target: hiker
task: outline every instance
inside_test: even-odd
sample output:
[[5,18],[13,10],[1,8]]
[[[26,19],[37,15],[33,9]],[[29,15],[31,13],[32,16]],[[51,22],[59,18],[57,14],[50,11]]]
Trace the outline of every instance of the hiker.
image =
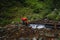
[[28,26],[28,21],[26,20],[29,20],[25,17],[23,17],[22,19],[21,17],[22,23],[23,25]]

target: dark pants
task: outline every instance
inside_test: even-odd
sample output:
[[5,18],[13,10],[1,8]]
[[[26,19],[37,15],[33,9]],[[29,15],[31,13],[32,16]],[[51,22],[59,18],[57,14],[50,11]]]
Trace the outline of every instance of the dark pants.
[[27,22],[23,21],[22,20],[22,24],[26,26],[28,26]]

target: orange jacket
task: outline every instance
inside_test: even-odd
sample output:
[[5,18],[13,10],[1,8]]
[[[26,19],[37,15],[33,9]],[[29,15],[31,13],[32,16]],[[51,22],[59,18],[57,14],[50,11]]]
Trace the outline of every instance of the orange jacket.
[[22,21],[27,21],[27,18],[21,18]]

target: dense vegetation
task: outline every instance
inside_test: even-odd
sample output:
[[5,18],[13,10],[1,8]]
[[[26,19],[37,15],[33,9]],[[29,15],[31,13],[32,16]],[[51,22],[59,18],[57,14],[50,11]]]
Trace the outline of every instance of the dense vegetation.
[[20,18],[23,17],[28,17],[29,20],[33,20],[40,19],[49,18],[47,19],[53,20],[60,21],[60,0],[0,0],[0,25],[5,25],[11,23],[12,21],[16,22],[20,22]]

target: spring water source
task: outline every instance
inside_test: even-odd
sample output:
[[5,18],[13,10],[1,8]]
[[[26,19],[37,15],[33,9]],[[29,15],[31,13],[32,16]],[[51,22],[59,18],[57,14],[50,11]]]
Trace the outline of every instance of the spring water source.
[[39,29],[45,28],[50,29],[54,29],[54,26],[49,24],[30,24],[31,25],[28,27],[32,27],[34,29],[38,28]]
[[37,29],[46,28],[44,24],[30,24],[30,27],[34,28],[32,29],[39,28]]

